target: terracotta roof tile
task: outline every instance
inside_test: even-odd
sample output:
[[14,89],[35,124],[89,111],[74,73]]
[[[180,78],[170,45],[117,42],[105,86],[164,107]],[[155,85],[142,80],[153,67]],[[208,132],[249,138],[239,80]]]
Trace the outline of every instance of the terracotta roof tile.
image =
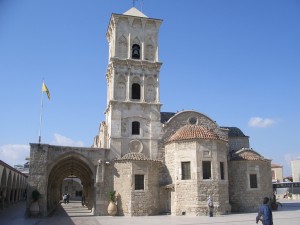
[[265,160],[264,157],[259,154],[253,150],[248,148],[244,148],[240,150],[239,150],[233,154],[232,158],[230,159],[235,161],[242,160],[252,161],[259,160],[263,161]]
[[149,160],[144,154],[136,152],[131,152],[126,154],[120,159],[127,160]]
[[221,140],[217,134],[213,132],[202,126],[196,125],[185,125],[176,131],[176,133],[171,136],[168,140],[167,142],[178,141],[182,140],[201,139],[220,140]]
[[114,161],[154,161],[161,162],[158,160],[154,160],[150,159],[143,154],[138,152],[132,152],[125,154],[121,159],[117,159]]

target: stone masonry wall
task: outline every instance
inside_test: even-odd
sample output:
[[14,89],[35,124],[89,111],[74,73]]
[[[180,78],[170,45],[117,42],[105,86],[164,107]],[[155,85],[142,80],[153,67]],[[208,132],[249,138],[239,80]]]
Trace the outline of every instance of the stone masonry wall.
[[248,148],[250,147],[249,142],[249,137],[230,137],[229,140],[229,151],[235,151],[239,150],[243,148]]
[[[120,195],[118,202],[118,215],[133,216],[142,216],[155,215],[159,214],[161,210],[159,198],[159,173],[161,166],[160,162],[154,161],[123,161],[115,164],[118,176],[115,176],[115,184],[114,182],[115,189]],[[135,190],[134,177],[136,175],[144,175],[144,183],[145,185],[144,190]]]
[[114,190],[118,193],[119,193],[117,208],[118,208],[117,215],[124,215],[126,216],[131,215],[131,205],[132,201],[131,190],[133,186],[132,175],[132,163],[128,162],[123,162],[121,163],[115,163],[115,167],[116,173],[114,176]]
[[[229,200],[227,166],[227,158],[228,148],[226,142],[217,140],[200,140],[184,141],[167,144],[165,148],[165,162],[170,174],[169,182],[175,184],[171,209],[172,215],[207,215],[208,211],[207,202],[208,196],[212,196],[215,206],[215,210],[214,214],[228,214],[231,210]],[[190,162],[191,179],[186,180],[182,180],[181,167],[181,162]],[[202,161],[211,161],[212,178],[204,180],[203,175]],[[224,162],[224,175],[225,179],[221,181],[220,174],[220,170],[219,166],[220,162]]]
[[163,176],[164,179],[161,182],[161,183],[166,184],[170,184],[175,183],[175,169],[176,171],[175,162],[175,156],[174,152],[176,148],[174,147],[178,144],[176,143],[172,143],[165,146],[165,163],[166,167]]
[[197,181],[195,180],[186,180],[184,181],[177,181],[175,185],[175,194],[173,204],[171,208],[172,210],[172,215],[180,216],[181,215],[195,215],[195,211],[197,210],[198,206],[198,202],[196,197],[197,195]]
[[[257,212],[259,206],[262,202],[263,198],[272,196],[272,190],[271,163],[267,160],[263,161],[259,160],[251,161],[247,161],[229,161],[229,189],[230,201],[232,208],[232,212]],[[256,174],[257,178],[258,188],[250,188],[250,174]]]

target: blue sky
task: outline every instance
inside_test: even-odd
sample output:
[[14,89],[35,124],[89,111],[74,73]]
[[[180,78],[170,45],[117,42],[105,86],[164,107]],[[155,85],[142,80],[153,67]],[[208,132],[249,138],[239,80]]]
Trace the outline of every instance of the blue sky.
[[[299,144],[300,140],[299,123],[300,107],[299,101],[300,91],[300,0],[184,0],[178,1],[144,0],[143,13],[150,17],[164,20],[159,32],[159,56],[163,64],[160,75],[160,83],[162,111],[174,112],[193,109],[210,117],[221,126],[237,126],[249,137],[251,147],[275,163],[284,165],[284,175],[291,175],[289,160],[300,157]],[[133,6],[131,0],[63,0],[33,0],[27,1],[0,0],[0,102],[1,106],[0,129],[0,159],[11,165],[25,162],[25,157],[29,155],[28,143],[36,143],[38,139],[42,80],[44,79],[51,93],[50,102],[44,95],[44,106],[42,136],[42,143],[81,146],[91,146],[101,121],[105,120],[104,113],[106,106],[106,85],[105,74],[108,61],[108,48],[106,38],[106,32],[111,13],[123,13]],[[135,6],[141,10],[141,0]]]

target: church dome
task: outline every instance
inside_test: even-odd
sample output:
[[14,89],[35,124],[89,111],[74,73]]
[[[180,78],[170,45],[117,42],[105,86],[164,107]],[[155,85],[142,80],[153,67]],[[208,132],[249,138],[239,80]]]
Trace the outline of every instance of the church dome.
[[247,137],[239,128],[235,127],[220,127],[223,128],[228,129],[228,136],[231,137]]
[[218,135],[212,131],[211,131],[206,128],[202,126],[196,125],[186,125],[177,130],[177,132],[171,136],[167,142],[178,141],[184,140],[199,139],[220,140],[218,139],[220,139]]

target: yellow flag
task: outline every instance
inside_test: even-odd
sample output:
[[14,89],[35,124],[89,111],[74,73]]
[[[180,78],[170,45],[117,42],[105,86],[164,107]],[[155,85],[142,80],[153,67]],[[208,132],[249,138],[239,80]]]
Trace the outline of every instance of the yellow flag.
[[48,98],[50,101],[50,93],[47,87],[43,81],[42,88],[42,92],[46,92]]

